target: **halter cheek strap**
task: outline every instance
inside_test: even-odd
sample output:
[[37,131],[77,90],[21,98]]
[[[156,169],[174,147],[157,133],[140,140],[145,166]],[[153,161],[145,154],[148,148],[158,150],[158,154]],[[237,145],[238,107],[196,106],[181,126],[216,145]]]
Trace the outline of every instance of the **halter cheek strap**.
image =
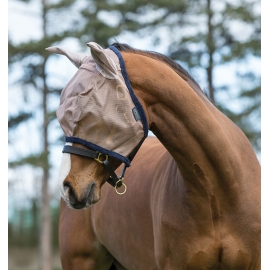
[[[126,171],[126,164],[125,164],[120,176],[118,178],[114,171],[108,159],[108,155],[105,155],[99,152],[91,150],[68,145],[65,145],[63,148],[62,153],[68,153],[87,157],[92,158],[98,162],[103,164],[105,167],[110,176],[107,182],[114,187],[117,194],[121,195],[125,193],[127,188],[125,184],[123,183],[125,171]],[[123,185],[124,187],[124,191],[120,193],[117,189]],[[105,156],[105,159],[101,159],[102,156]]]

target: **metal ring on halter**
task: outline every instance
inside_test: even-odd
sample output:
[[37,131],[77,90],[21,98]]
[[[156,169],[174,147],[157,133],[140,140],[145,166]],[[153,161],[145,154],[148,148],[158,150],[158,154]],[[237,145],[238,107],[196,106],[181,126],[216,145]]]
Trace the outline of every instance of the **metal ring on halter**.
[[108,160],[108,155],[102,154],[104,153],[98,153],[98,157],[93,159],[100,163],[103,163],[104,159],[103,162],[101,159],[100,161],[100,156],[103,155],[105,156],[105,160]]
[[[123,182],[123,180],[125,179],[121,178],[116,182],[114,189],[115,187],[115,190],[118,195],[122,195],[126,193],[127,187]],[[122,185],[120,186],[124,186],[124,191],[123,192],[119,192],[117,189],[118,187],[119,189],[118,184],[120,181]]]

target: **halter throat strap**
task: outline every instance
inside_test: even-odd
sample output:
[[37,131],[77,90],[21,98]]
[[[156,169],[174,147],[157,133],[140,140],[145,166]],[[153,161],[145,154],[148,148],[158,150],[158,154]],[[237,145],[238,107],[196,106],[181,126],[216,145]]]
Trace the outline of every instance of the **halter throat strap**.
[[[85,149],[69,145],[65,145],[63,148],[62,153],[68,153],[82,156],[92,158],[98,162],[103,164],[105,167],[110,176],[107,182],[111,185],[116,189],[122,186],[123,184],[122,182],[124,178],[124,174],[126,170],[126,164],[125,164],[121,174],[119,177],[116,175],[108,159],[108,156],[101,153],[100,152],[87,149]],[[101,160],[101,155],[105,156],[105,160]]]

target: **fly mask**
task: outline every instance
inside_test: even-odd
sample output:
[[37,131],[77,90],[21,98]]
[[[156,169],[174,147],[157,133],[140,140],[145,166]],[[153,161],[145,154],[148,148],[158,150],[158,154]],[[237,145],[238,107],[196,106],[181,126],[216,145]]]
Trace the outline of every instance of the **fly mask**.
[[[116,189],[123,184],[123,179],[126,168],[129,167],[131,162],[144,140],[148,135],[148,126],[146,117],[142,106],[133,91],[125,69],[124,61],[121,54],[115,47],[111,46],[107,49],[103,49],[98,43],[91,42],[87,44],[91,51],[91,56],[72,52],[59,47],[50,47],[46,49],[51,52],[64,55],[79,69],[63,90],[60,99],[60,104],[57,110],[57,118],[65,134],[66,144],[61,152],[85,156],[92,158],[103,163],[110,176],[107,181]],[[115,158],[121,161],[124,165],[121,175],[117,177],[108,160],[108,156]],[[73,147],[72,143],[79,143],[88,149]]]

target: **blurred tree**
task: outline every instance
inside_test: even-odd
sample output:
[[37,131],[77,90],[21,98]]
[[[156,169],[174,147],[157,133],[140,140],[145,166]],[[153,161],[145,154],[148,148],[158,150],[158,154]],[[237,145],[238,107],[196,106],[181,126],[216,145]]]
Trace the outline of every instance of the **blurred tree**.
[[[176,60],[187,64],[190,70],[201,68],[205,70],[210,100],[242,129],[251,142],[257,153],[260,152],[260,99],[261,95],[260,80],[260,71],[255,70],[250,63],[256,59],[260,59],[261,24],[260,21],[260,1],[254,0],[225,1],[207,0],[201,0],[190,6],[190,22],[184,26],[184,30],[187,26],[192,31],[183,31],[174,35],[169,50],[169,56]],[[214,79],[216,74],[216,70],[221,67],[230,69],[233,65],[240,71],[235,73],[235,77],[241,80],[233,85],[229,84],[229,78],[224,85],[219,85]],[[224,101],[223,99],[225,90],[231,98]],[[177,23],[172,28],[173,33],[177,33]],[[221,98],[218,99],[219,92]]]
[[[184,16],[189,8],[190,2],[195,1],[195,0],[188,1],[184,0],[172,0],[169,2],[165,0],[148,1],[144,0],[135,0],[131,1],[125,0],[120,1],[118,0],[94,0],[90,1],[86,1],[84,6],[81,9],[82,18],[80,18],[81,30],[77,32],[76,36],[85,47],[86,42],[93,41],[98,42],[101,46],[106,47],[112,43],[116,37],[125,33],[130,33],[144,37],[149,34],[152,35],[154,29],[161,31],[162,26],[167,26],[169,22],[168,18],[177,18],[180,22],[184,23]],[[159,42],[159,40],[155,40],[155,44]]]
[[[70,16],[72,12],[72,7],[76,5],[76,0],[62,0],[56,1],[42,0],[38,1],[32,0],[20,0],[26,4],[39,3],[40,9],[35,16],[39,16],[41,22],[40,39],[36,40],[31,40],[18,44],[14,43],[9,37],[8,51],[9,59],[9,69],[12,70],[18,64],[23,71],[19,80],[12,84],[20,84],[26,98],[26,105],[30,104],[30,106],[26,106],[26,110],[21,112],[15,116],[11,115],[9,119],[9,129],[13,130],[30,120],[39,113],[43,116],[39,129],[42,148],[41,150],[30,154],[21,158],[9,161],[9,167],[14,168],[20,166],[30,165],[42,171],[42,179],[41,192],[42,196],[41,211],[41,225],[40,246],[41,254],[40,267],[44,270],[51,270],[51,234],[50,197],[48,185],[51,166],[49,160],[50,151],[49,148],[51,143],[48,136],[50,123],[55,119],[55,110],[49,109],[49,98],[53,95],[59,95],[61,89],[53,88],[48,82],[48,74],[46,70],[46,65],[50,54],[44,50],[53,43],[62,41],[72,33],[77,32],[77,26],[74,17]],[[34,223],[34,230],[36,230],[37,223],[37,202],[33,200],[32,208]],[[35,100],[36,105],[27,101],[33,88],[38,93],[39,99]],[[61,24],[56,23],[61,20]]]

